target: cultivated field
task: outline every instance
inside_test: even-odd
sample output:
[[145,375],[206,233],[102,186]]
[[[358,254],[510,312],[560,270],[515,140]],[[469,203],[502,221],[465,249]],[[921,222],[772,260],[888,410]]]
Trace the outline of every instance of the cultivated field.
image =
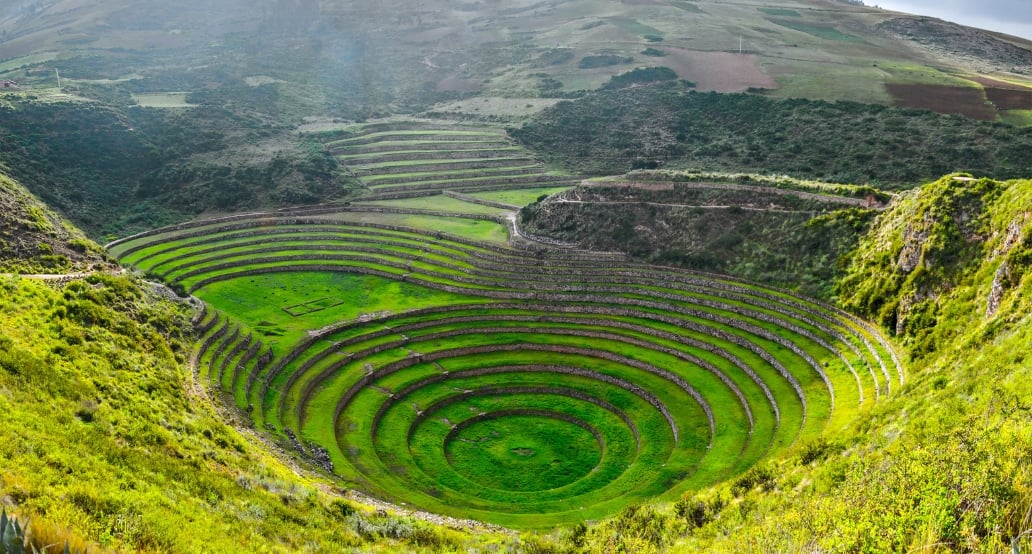
[[[515,243],[511,246],[438,230],[431,209],[381,205],[313,208],[237,216],[161,229],[108,246],[121,261],[193,294],[209,303],[195,321],[201,339],[194,355],[198,378],[213,392],[289,443],[302,455],[360,489],[392,501],[428,511],[522,528],[541,528],[604,517],[629,504],[667,498],[738,475],[765,459],[839,428],[903,385],[904,373],[887,342],[872,327],[829,306],[785,292],[727,278],[628,262],[620,255]],[[450,215],[459,230],[498,225],[491,214]]]

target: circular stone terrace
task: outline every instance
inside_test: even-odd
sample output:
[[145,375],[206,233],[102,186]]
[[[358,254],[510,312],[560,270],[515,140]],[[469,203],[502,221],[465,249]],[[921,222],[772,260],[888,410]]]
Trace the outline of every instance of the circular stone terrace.
[[[156,230],[108,245],[123,263],[198,295],[218,284],[243,283],[262,275],[288,275],[302,286],[311,276],[329,273],[364,276],[426,292],[416,304],[345,320],[284,340],[244,324],[232,305],[209,305],[195,320],[200,341],[193,356],[199,379],[265,428],[270,429],[357,488],[417,509],[522,528],[541,528],[612,515],[628,504],[666,499],[731,478],[767,458],[840,427],[900,387],[905,375],[890,345],[872,326],[831,306],[787,292],[729,278],[630,262],[617,255],[570,250],[518,248],[425,229],[355,220],[355,206],[291,210],[237,216]],[[283,308],[291,318],[335,305],[330,297]]]

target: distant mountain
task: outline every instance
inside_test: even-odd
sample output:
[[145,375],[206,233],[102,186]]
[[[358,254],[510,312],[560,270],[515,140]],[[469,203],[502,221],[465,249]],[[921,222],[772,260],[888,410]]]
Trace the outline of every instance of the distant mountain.
[[464,2],[396,0],[377,3],[303,0],[188,2],[66,0],[23,2],[0,12],[0,77],[39,86],[56,80],[53,69],[59,69],[69,85],[120,82],[135,92],[185,91],[199,93],[246,82],[305,107],[294,116],[377,114],[420,110],[437,102],[479,96],[519,98],[568,96],[604,85],[611,77],[644,66],[666,66],[701,91],[729,92],[761,89],[775,96],[857,101],[927,108],[979,118],[1027,122],[1032,105],[1032,41],[930,19],[834,0],[741,3],[712,0],[533,0]]

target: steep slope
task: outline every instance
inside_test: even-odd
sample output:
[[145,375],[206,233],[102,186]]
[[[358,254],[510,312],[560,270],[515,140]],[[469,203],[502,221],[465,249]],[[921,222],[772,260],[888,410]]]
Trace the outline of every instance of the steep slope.
[[[349,547],[377,551],[468,550],[506,541],[498,533],[460,534],[438,526],[356,504],[324,479],[304,472],[284,454],[276,455],[248,429],[229,426],[235,416],[221,412],[195,382],[191,369],[193,353],[192,305],[172,302],[134,277],[97,270],[86,277],[58,280],[0,275],[0,425],[5,431],[0,446],[0,505],[29,525],[29,542],[39,549],[68,541],[74,551],[107,552],[266,552],[338,551]],[[7,178],[2,178],[3,213],[0,222],[18,241],[4,248],[5,268],[47,270],[94,269],[101,265],[95,245]],[[68,247],[69,259],[53,265],[49,262]],[[75,255],[75,245],[86,247],[86,254]],[[6,260],[9,251],[18,258]]]
[[79,271],[102,267],[107,264],[101,248],[89,239],[80,231],[47,207],[20,184],[0,172],[0,273],[60,273],[68,271]]
[[594,249],[626,252],[638,259],[700,271],[732,275],[797,291],[815,297],[830,298],[837,273],[839,257],[853,249],[877,211],[891,196],[869,187],[808,183],[781,178],[653,171],[635,171],[623,177],[586,181],[579,187],[529,205],[520,212],[519,222],[526,233]]
[[[913,192],[903,194],[894,209],[882,215],[871,238],[865,240],[849,258],[846,274],[838,288],[842,304],[859,314],[878,319],[912,347],[915,357],[933,356],[946,346],[955,347],[990,336],[1030,311],[1029,299],[1020,292],[1028,285],[1028,270],[1032,263],[1032,188],[1027,180],[1001,182],[984,179],[976,180],[967,175],[952,175]],[[970,335],[971,330],[981,328],[984,335]]]
[[[910,346],[909,382],[902,394],[870,413],[870,417],[828,442],[803,448],[799,458],[774,465],[760,489],[742,494],[741,487],[685,499],[682,511],[693,536],[680,543],[686,547],[727,551],[791,551],[804,550],[838,551],[1023,552],[1032,546],[1032,434],[1029,347],[1032,342],[1032,277],[1028,272],[1032,181],[999,182],[950,176],[915,190],[878,218],[850,259],[847,276],[839,285],[843,303],[865,313],[896,313],[886,306],[920,305],[910,311],[898,337]],[[923,291],[923,300],[913,304],[916,291]]]
[[636,167],[662,167],[711,170],[771,172],[835,182],[882,183],[906,188],[953,171],[965,171],[997,178],[1020,178],[1032,173],[1032,130],[921,111],[847,102],[832,103],[794,99],[778,100],[755,95],[697,93],[678,85],[654,85],[627,90],[599,92],[549,108],[510,134],[549,162],[571,171],[595,175],[622,173]]

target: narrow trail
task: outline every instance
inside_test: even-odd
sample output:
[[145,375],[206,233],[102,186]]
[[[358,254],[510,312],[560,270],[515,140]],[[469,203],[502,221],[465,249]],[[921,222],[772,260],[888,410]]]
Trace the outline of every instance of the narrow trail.
[[553,201],[559,203],[582,204],[615,205],[646,205],[662,207],[671,207],[695,209],[739,209],[747,211],[787,213],[802,213],[811,214],[818,212],[815,210],[790,210],[771,208],[748,207],[732,205],[697,205],[666,203],[631,201],[593,201],[571,200],[560,198]]
[[30,274],[8,273],[0,273],[0,276],[5,278],[14,277],[38,280],[51,281],[71,280],[84,278],[98,272],[94,271],[90,271],[88,272],[82,272],[58,274]]
[[759,192],[785,196],[791,196],[807,200],[836,204],[843,204],[882,210],[888,207],[887,203],[882,203],[864,198],[856,198],[825,193],[805,191],[758,185],[744,185],[729,183],[715,183],[660,181],[649,181],[645,182],[629,181],[601,182],[597,183],[587,181],[581,184],[589,189],[594,188],[626,187],[643,189],[672,190],[677,186],[681,186],[691,189],[708,189],[730,191]]

